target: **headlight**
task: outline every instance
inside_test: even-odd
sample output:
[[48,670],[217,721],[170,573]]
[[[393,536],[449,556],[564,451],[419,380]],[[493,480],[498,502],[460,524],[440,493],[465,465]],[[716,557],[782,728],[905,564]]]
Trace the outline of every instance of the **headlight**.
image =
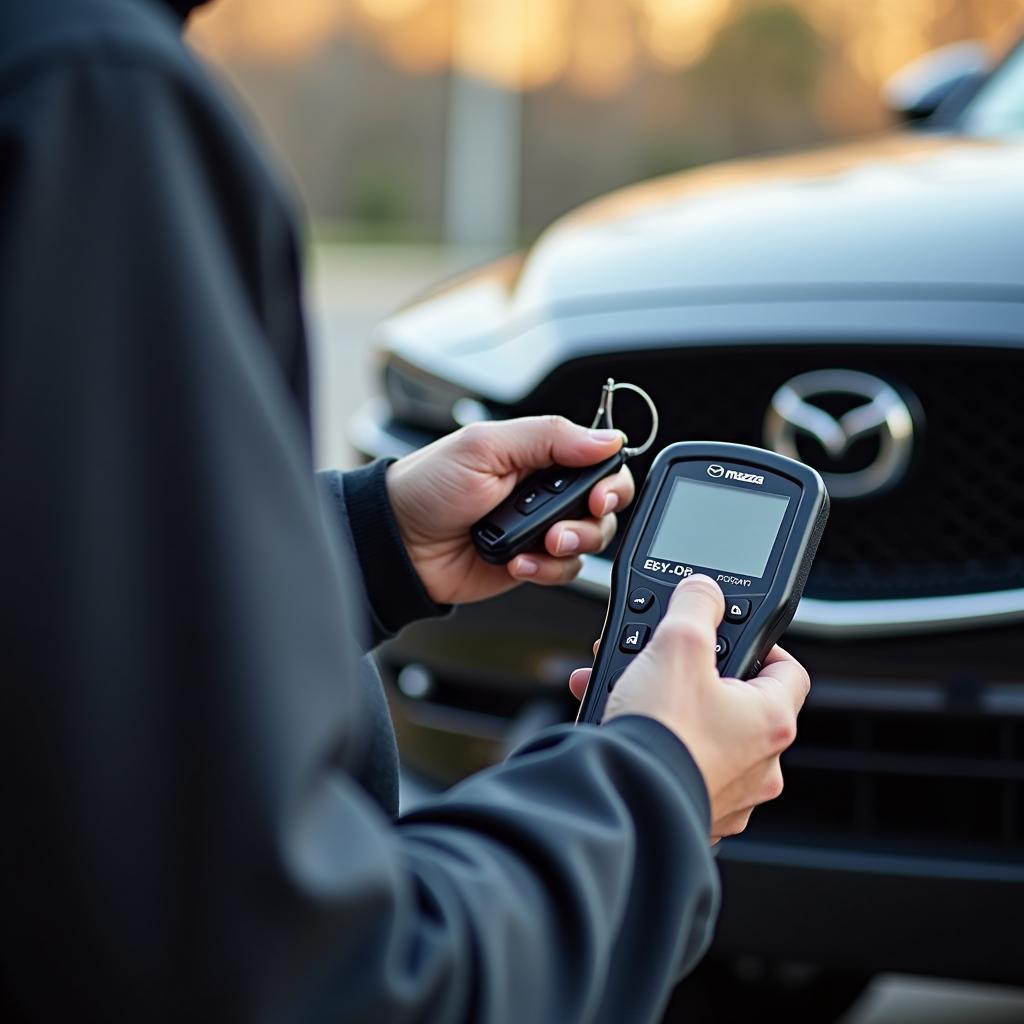
[[486,406],[463,389],[428,374],[406,363],[392,360],[384,367],[384,390],[395,418],[410,426],[446,433],[470,422],[491,418]]

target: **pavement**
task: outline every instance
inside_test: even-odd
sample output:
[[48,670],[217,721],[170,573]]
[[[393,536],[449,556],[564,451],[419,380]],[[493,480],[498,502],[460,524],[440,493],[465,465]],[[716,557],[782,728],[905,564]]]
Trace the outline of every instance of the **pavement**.
[[[355,463],[345,438],[345,422],[356,406],[377,391],[372,329],[386,315],[425,288],[480,261],[479,253],[451,252],[432,247],[406,246],[334,246],[320,246],[312,253],[308,296],[310,328],[313,344],[316,456],[318,466],[348,467]],[[1024,1024],[1024,990],[897,975],[880,975],[853,1009],[844,1016],[841,1024]]]

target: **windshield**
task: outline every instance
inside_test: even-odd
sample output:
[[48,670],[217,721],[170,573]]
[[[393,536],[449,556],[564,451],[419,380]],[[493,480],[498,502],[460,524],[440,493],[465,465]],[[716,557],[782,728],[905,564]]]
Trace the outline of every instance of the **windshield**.
[[962,127],[968,134],[989,135],[1003,135],[1024,133],[1024,46],[1019,46],[993,77],[984,86],[962,115]]

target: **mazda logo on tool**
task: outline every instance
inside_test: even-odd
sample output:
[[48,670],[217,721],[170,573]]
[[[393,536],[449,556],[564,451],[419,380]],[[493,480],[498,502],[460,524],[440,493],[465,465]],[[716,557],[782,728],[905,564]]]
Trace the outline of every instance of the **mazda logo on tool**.
[[[773,396],[763,424],[766,446],[789,458],[800,459],[798,436],[812,437],[821,447],[829,461],[837,462],[847,454],[854,442],[865,438],[877,440],[877,453],[868,466],[851,471],[829,470],[828,466],[817,465],[833,498],[859,498],[889,489],[901,480],[909,467],[914,444],[915,422],[909,404],[894,387],[880,378],[863,372],[841,369],[810,371],[793,378],[779,388]],[[853,400],[853,407],[835,417],[820,404],[827,397],[837,399],[845,406]]]
[[707,467],[707,475],[717,479],[722,477],[740,482],[751,483],[759,485],[763,485],[764,481],[763,475],[732,470],[726,470],[720,465],[716,464],[712,464]]

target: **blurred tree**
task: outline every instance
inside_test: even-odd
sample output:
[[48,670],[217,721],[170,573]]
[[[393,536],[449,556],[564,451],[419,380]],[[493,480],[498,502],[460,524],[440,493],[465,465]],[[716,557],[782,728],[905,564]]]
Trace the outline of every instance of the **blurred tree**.
[[722,153],[749,152],[810,141],[823,135],[818,119],[815,99],[825,59],[825,46],[817,30],[802,11],[792,4],[749,4],[717,33],[706,56],[684,78],[685,87],[692,89],[704,118],[693,130],[707,134],[710,147]]
[[372,227],[388,227],[408,222],[411,218],[412,211],[411,190],[408,173],[400,175],[395,162],[372,161],[363,164],[359,171],[352,204],[352,212],[354,219]]

